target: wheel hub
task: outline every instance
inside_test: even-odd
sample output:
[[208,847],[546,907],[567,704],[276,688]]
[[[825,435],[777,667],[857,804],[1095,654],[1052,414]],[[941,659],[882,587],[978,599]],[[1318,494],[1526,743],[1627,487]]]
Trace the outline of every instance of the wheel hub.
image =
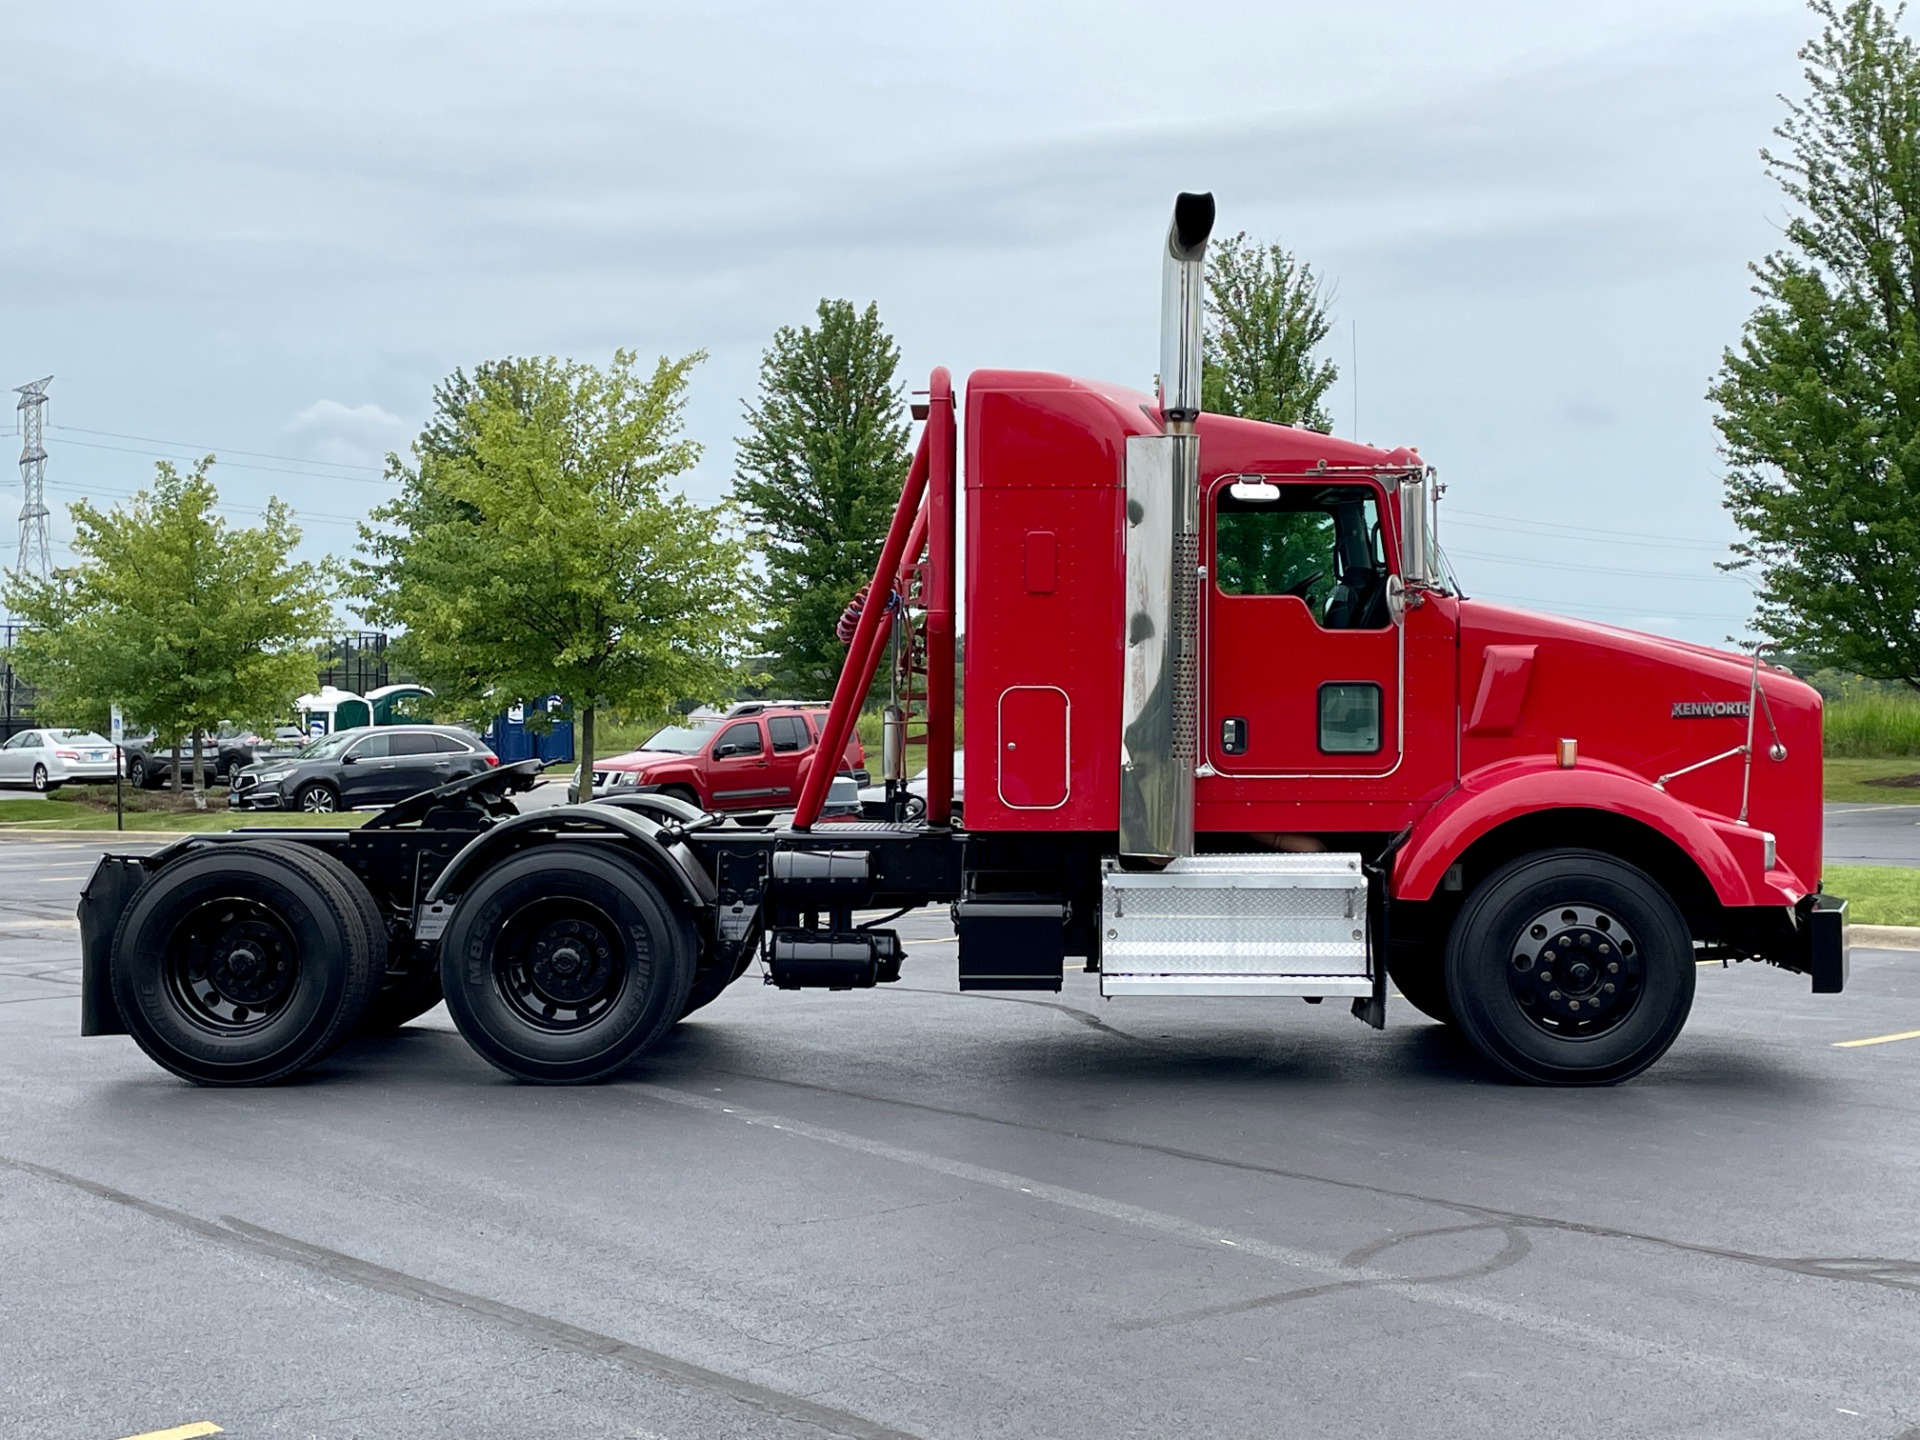
[[187,1015],[204,1027],[226,1034],[259,1028],[280,1012],[293,992],[299,971],[297,952],[282,924],[251,900],[213,903],[182,927],[168,957],[167,970],[170,986]]
[[497,984],[510,1005],[525,1019],[546,1030],[572,1030],[595,1021],[611,1007],[624,985],[623,949],[613,922],[596,907],[580,901],[552,901],[534,906],[507,924],[496,963]]
[[1577,903],[1543,911],[1523,928],[1513,947],[1508,975],[1511,991],[1522,1012],[1534,1025],[1556,1036],[1582,1038],[1600,1034],[1619,1024],[1639,1004],[1645,977],[1644,959],[1637,940],[1615,914]]

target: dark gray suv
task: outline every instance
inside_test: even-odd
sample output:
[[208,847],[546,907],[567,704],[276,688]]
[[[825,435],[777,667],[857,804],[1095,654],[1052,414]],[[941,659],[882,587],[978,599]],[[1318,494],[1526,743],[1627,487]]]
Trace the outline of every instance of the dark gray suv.
[[483,742],[465,730],[447,726],[398,725],[351,728],[319,737],[293,755],[261,760],[235,773],[227,802],[232,809],[296,809],[312,813],[385,806],[498,765],[498,758]]

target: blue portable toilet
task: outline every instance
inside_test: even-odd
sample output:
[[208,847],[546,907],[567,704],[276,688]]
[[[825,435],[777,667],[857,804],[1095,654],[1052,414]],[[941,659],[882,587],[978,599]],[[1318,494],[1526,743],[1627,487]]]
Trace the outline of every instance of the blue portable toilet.
[[[573,763],[574,757],[573,723],[570,718],[559,718],[567,714],[567,704],[558,695],[549,695],[530,707],[518,703],[496,716],[483,738],[505,764],[538,758],[548,765]],[[530,710],[551,716],[547,729],[539,730],[527,725],[527,715]]]

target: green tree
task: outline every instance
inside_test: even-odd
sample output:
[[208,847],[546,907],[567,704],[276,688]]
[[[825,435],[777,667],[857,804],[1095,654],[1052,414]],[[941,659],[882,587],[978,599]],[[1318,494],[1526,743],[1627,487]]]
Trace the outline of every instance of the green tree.
[[873,304],[858,312],[850,302],[821,300],[815,326],[781,327],[763,356],[757,401],[745,410],[749,433],[739,441],[733,494],[748,518],[766,561],[760,587],[770,622],[756,639],[772,660],[776,684],[814,699],[830,692],[846,652],[833,633],[836,622],[857,589],[871,579],[910,461],[908,421],[896,375],[900,356]]
[[752,620],[745,550],[734,534],[730,506],[697,506],[666,483],[695,465],[701,449],[680,434],[688,376],[704,355],[660,361],[649,376],[637,372],[634,353],[622,349],[606,369],[558,359],[512,359],[480,367],[470,379],[457,373],[436,390],[436,414],[414,446],[412,465],[389,459],[402,491],[363,524],[355,584],[370,619],[405,629],[394,648],[413,671],[445,700],[480,711],[557,692],[573,704],[582,763],[594,758],[596,720],[604,707],[660,712],[682,697],[712,695],[725,685],[738,643]]
[[1240,232],[1209,247],[1207,279],[1209,306],[1203,346],[1202,403],[1206,411],[1329,432],[1333,425],[1322,401],[1339,374],[1333,362],[1315,355],[1332,327],[1327,294],[1311,266],[1277,243],[1259,243]]
[[1814,0],[1822,32],[1800,50],[1808,90],[1775,132],[1785,148],[1761,152],[1768,172],[1792,203],[1783,246],[1751,267],[1759,302],[1709,390],[1727,462],[1726,505],[1746,535],[1726,568],[1758,573],[1757,630],[1817,661],[1920,688],[1920,54],[1897,26],[1902,14],[1867,0]]
[[260,526],[237,528],[218,515],[209,455],[183,476],[170,462],[158,462],[153,485],[106,513],[83,500],[71,506],[76,563],[47,578],[8,573],[4,600],[25,627],[12,654],[17,671],[39,691],[36,703],[45,717],[77,726],[105,729],[110,704],[119,703],[129,721],[174,740],[191,736],[195,797],[204,805],[203,735],[227,721],[264,724],[283,717],[314,678],[314,648],[331,621],[329,568],[291,559],[301,535],[287,506],[270,499]]

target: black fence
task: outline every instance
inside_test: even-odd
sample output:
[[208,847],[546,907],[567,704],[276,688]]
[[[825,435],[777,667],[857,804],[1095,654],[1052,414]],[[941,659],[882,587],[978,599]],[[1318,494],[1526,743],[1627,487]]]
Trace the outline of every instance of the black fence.
[[[359,631],[337,634],[321,647],[316,686],[330,685],[359,694],[392,683],[387,655],[390,638],[382,631]],[[36,725],[33,688],[18,678],[10,661],[19,626],[8,621],[0,626],[0,714],[0,742]]]
[[321,667],[316,681],[321,686],[331,685],[340,689],[363,695],[369,691],[392,683],[387,656],[389,640],[383,631],[359,631],[336,635],[321,651]]
[[33,725],[33,689],[17,676],[10,662],[18,626],[8,621],[0,629],[4,637],[4,652],[0,652],[0,743]]

